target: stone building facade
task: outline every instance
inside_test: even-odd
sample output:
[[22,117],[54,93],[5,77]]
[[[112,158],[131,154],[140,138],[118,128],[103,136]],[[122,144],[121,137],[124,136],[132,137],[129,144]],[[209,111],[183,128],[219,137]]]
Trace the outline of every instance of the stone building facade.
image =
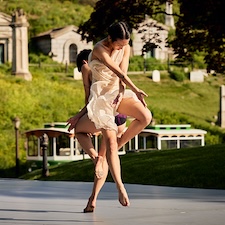
[[2,64],[8,62],[12,62],[12,31],[13,33],[12,28],[10,25],[12,20],[12,17],[4,13],[0,13],[0,64]]
[[93,44],[92,42],[86,43],[86,41],[82,41],[81,39],[81,35],[76,32],[78,28],[72,25],[64,27],[53,29],[49,31],[40,34],[33,38],[32,39],[37,47],[45,54],[51,56],[54,61],[65,64],[75,63],[77,55],[81,50],[86,49],[91,49],[93,48]]
[[[66,64],[67,63],[75,63],[77,54],[84,49],[93,49],[93,42],[86,43],[86,41],[81,41],[81,36],[77,32],[77,27],[71,25],[65,27],[52,29],[52,30],[42,33],[31,39],[35,42],[35,44],[41,52],[52,57],[52,59],[60,63]],[[160,60],[166,60],[168,57],[169,52],[170,54],[170,49],[166,45],[166,40],[168,36],[169,27],[165,25],[157,23],[158,22],[151,19],[147,19],[140,27],[144,26],[146,30],[145,34],[139,32],[139,30],[133,30],[133,45],[131,51],[131,55],[142,55],[142,50],[144,43],[142,39],[143,35],[154,36],[157,32],[158,39],[160,42],[159,46],[155,48],[147,55],[153,57]],[[154,27],[148,27],[145,23],[152,24],[156,24],[161,28],[158,30]]]
[[22,9],[18,9],[13,12],[12,17],[4,13],[0,13],[0,64],[8,62],[12,63],[12,75],[24,78],[26,80],[32,80],[32,76],[29,71],[28,54],[28,28],[29,24],[24,13]]
[[142,50],[145,43],[144,39],[149,41],[150,39],[151,44],[156,45],[152,50],[146,53],[146,57],[153,57],[159,60],[167,60],[172,51],[171,49],[167,47],[167,40],[170,27],[160,23],[150,18],[146,18],[144,22],[140,24],[139,28],[135,30],[133,30],[133,44],[132,51],[133,55],[142,55]]
[[[13,62],[13,69],[13,74],[18,74],[29,73],[28,68],[28,52],[27,30],[29,25],[23,12],[19,11],[15,13],[13,17],[0,12],[0,64],[7,62]],[[93,43],[91,42],[87,43],[81,40],[81,35],[77,33],[78,27],[71,25],[59,28],[56,28],[40,34],[32,38],[32,40],[40,51],[49,56],[55,61],[65,64],[75,63],[77,55],[83,49],[93,49]],[[165,19],[166,25],[160,24],[150,18],[148,18],[141,24],[139,29],[133,31],[133,43],[131,55],[141,55],[144,44],[143,37],[149,39],[154,36],[158,36],[157,40],[152,39],[153,44],[159,45],[146,54],[146,57],[153,57],[160,60],[167,60],[169,56],[173,54],[171,49],[166,46],[166,41],[170,27],[174,28],[173,20],[168,15]],[[167,9],[168,13],[172,13],[172,5],[167,5]],[[140,33],[140,29],[144,30],[144,32]],[[21,68],[16,68],[19,64]],[[17,60],[14,63],[13,58]],[[159,30],[155,27],[161,28]]]

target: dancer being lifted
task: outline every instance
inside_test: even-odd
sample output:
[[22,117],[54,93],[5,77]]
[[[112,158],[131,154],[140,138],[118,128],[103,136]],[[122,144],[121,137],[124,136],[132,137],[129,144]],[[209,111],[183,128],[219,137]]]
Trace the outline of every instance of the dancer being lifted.
[[[87,205],[84,210],[84,213],[93,212],[96,205],[97,198],[100,191],[105,182],[106,178],[108,174],[108,166],[106,158],[106,146],[103,137],[101,143],[98,153],[97,153],[93,148],[87,149],[86,153],[88,153],[95,165],[95,174],[93,187],[91,195],[89,198]],[[83,87],[84,85],[85,95],[85,105],[86,103],[87,105],[90,94],[90,89],[92,81],[92,76],[91,71],[88,65],[88,57],[91,51],[91,49],[83,49],[77,56],[77,60],[76,60],[78,71],[82,73]],[[125,130],[126,126],[126,116],[121,114],[117,114],[115,118],[115,123],[117,124],[118,130],[117,137],[121,137],[121,136]],[[74,117],[73,118],[74,125],[84,113],[80,112]],[[91,137],[89,134],[89,143],[90,147],[92,144]]]
[[[101,130],[106,147],[106,156],[110,171],[118,189],[119,201],[123,206],[129,206],[130,202],[125,188],[121,178],[121,171],[120,162],[118,154],[118,150],[126,143],[145,128],[150,123],[152,116],[146,105],[144,98],[147,94],[136,87],[127,75],[127,71],[129,62],[130,48],[129,44],[130,36],[129,28],[125,22],[119,22],[111,25],[108,30],[108,37],[98,42],[89,56],[89,60],[88,64],[91,70],[92,76],[92,82],[90,90],[90,95],[87,106],[79,113],[79,117],[75,116],[67,120],[70,125],[69,130],[75,128],[76,136],[84,150],[89,154],[95,148],[90,143],[90,139],[87,133],[94,133]],[[121,137],[122,138],[117,139],[118,128],[115,122],[115,116],[119,113],[135,118]],[[91,205],[95,206],[95,199],[93,202],[89,201]],[[126,84],[130,89],[125,89]]]

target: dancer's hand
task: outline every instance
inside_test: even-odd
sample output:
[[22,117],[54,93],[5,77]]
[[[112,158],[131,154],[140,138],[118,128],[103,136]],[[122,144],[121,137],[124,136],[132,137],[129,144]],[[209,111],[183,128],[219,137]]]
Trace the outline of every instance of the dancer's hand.
[[142,103],[145,107],[147,107],[147,103],[145,102],[144,97],[145,97],[149,96],[143,91],[139,89],[136,93],[136,94],[138,98]]
[[79,119],[79,117],[75,116],[71,117],[71,118],[67,120],[67,125],[66,126],[70,125],[68,129],[68,131],[70,131],[75,128],[77,123]]

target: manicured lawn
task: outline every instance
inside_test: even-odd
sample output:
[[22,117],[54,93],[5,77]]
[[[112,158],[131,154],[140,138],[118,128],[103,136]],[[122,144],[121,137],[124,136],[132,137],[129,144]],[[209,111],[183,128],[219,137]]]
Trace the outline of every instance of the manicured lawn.
[[[225,189],[225,166],[224,162],[225,154],[225,145],[213,145],[211,146],[174,150],[149,151],[143,152],[135,152],[120,156],[122,168],[122,176],[125,183],[156,185],[168,186],[185,187],[208,188],[221,189]],[[46,178],[41,178],[41,170],[38,170],[23,176],[22,179],[38,180],[71,181],[93,181],[93,165],[91,160],[86,160],[82,161],[77,161],[59,165],[50,168],[50,176]],[[110,174],[107,181],[112,181]]]

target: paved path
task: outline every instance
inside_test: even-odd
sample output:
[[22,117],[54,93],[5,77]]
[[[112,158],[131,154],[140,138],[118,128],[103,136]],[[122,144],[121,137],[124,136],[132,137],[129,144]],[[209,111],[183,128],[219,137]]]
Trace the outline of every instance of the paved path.
[[106,183],[100,194],[97,204],[97,208],[94,213],[84,214],[82,212],[92,187],[92,183],[78,182],[62,182],[34,181],[16,180],[4,179],[0,181],[0,225],[51,225],[132,225],[225,225],[225,190],[211,190],[180,188],[164,187],[144,185],[137,185],[125,184],[131,201],[131,207],[121,207],[117,200],[117,194],[114,183]]

